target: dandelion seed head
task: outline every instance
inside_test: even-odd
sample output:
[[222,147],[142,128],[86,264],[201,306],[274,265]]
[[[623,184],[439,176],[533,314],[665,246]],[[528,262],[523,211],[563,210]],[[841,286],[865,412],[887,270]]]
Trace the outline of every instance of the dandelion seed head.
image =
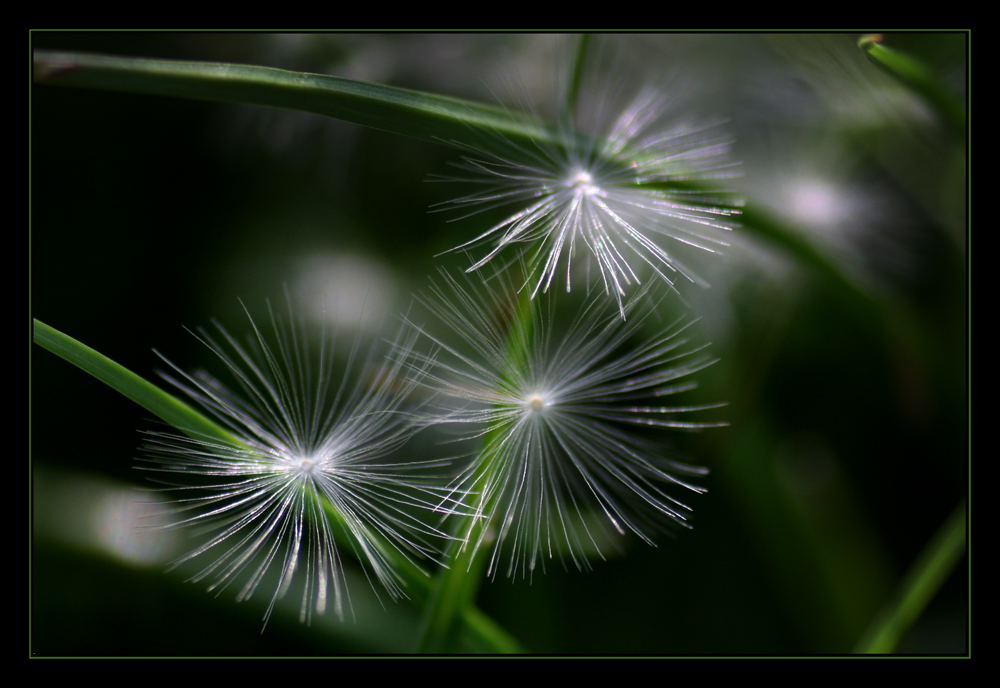
[[[730,141],[717,122],[700,125],[660,124],[673,105],[662,91],[647,88],[616,117],[593,132],[578,132],[571,116],[560,117],[558,132],[551,140],[539,140],[531,147],[516,144],[495,131],[478,132],[478,142],[466,145],[467,156],[457,165],[464,175],[442,176],[436,180],[473,183],[481,190],[439,205],[436,210],[459,209],[465,212],[457,221],[496,208],[509,208],[507,217],[453,250],[486,250],[467,270],[480,270],[503,253],[514,254],[527,266],[532,296],[548,291],[557,278],[565,278],[566,290],[570,292],[573,280],[598,281],[615,300],[623,317],[628,291],[643,283],[649,271],[673,287],[679,278],[708,287],[688,261],[694,253],[719,253],[729,245],[724,235],[735,226],[741,201],[726,190],[714,190],[705,183],[738,176],[727,155]],[[600,113],[611,110],[605,102],[598,106]]]
[[[652,545],[654,534],[672,525],[686,526],[689,510],[674,493],[678,490],[702,491],[687,479],[706,472],[668,458],[661,447],[638,435],[635,428],[696,430],[721,424],[686,418],[717,406],[667,405],[663,399],[695,388],[689,376],[714,362],[688,334],[689,322],[678,320],[659,328],[660,334],[638,343],[641,324],[655,315],[660,299],[651,286],[626,302],[627,323],[600,293],[583,300],[579,310],[564,323],[552,297],[529,301],[516,293],[518,281],[500,275],[477,284],[475,277],[458,278],[445,273],[424,302],[445,325],[451,336],[430,335],[440,352],[425,380],[437,393],[443,405],[426,422],[465,424],[481,447],[451,489],[480,496],[476,514],[486,522],[478,539],[466,540],[466,547],[493,547],[488,571],[527,574],[553,557],[586,569],[588,553],[602,553],[615,538],[629,533]],[[486,314],[513,311],[516,315],[497,327]]]
[[253,335],[244,344],[218,325],[215,336],[200,329],[197,336],[218,358],[236,383],[234,387],[204,372],[188,374],[165,359],[173,371],[162,375],[229,433],[229,441],[191,431],[184,435],[165,432],[147,433],[143,467],[179,496],[173,504],[174,528],[191,528],[203,534],[202,543],[171,565],[199,564],[190,581],[209,581],[209,591],[238,587],[237,600],[250,599],[262,585],[275,584],[264,622],[297,579],[301,592],[299,619],[305,623],[331,605],[339,618],[350,610],[342,553],[352,551],[373,582],[377,581],[394,598],[405,596],[385,548],[389,547],[410,559],[436,556],[441,532],[425,523],[421,511],[447,511],[441,490],[420,479],[420,469],[439,464],[403,461],[392,458],[415,431],[409,397],[431,359],[414,364],[409,355],[417,335],[404,326],[391,345],[362,347],[359,339],[349,348],[347,365],[341,370],[335,363],[336,337],[321,334],[318,352],[310,348],[304,325],[289,312],[288,322],[269,308],[271,332],[250,319]]

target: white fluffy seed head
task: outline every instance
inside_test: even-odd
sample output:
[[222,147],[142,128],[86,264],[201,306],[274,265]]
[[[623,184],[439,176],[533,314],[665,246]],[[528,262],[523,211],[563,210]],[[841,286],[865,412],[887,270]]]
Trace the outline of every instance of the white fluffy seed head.
[[[676,109],[663,89],[646,88],[616,113],[614,103],[600,102],[593,105],[597,117],[561,115],[559,134],[554,140],[539,140],[529,147],[517,144],[491,129],[470,137],[465,160],[455,166],[464,172],[437,180],[475,183],[478,191],[437,206],[438,211],[456,207],[466,212],[459,220],[496,207],[510,207],[508,217],[453,249],[457,251],[485,249],[468,270],[480,270],[500,254],[519,256],[528,265],[532,296],[548,291],[558,275],[564,275],[569,292],[575,265],[584,264],[586,280],[598,277],[606,292],[614,297],[623,317],[629,290],[645,280],[643,273],[650,271],[673,287],[679,277],[707,287],[690,263],[695,254],[717,253],[729,245],[725,236],[734,226],[742,202],[736,195],[708,185],[737,175],[728,157],[729,138],[716,123],[692,126],[670,121],[663,115]],[[593,131],[579,131],[577,120],[595,120]]]
[[[443,273],[443,279],[423,301],[445,326],[433,339],[441,351],[426,379],[442,399],[443,409],[427,422],[468,424],[482,447],[452,487],[465,494],[486,495],[480,513],[489,523],[482,531],[496,533],[489,572],[505,568],[509,577],[519,570],[524,576],[553,557],[588,568],[587,553],[607,547],[619,536],[630,533],[652,544],[652,534],[670,525],[686,525],[689,511],[676,495],[677,490],[703,491],[687,480],[705,471],[666,459],[662,448],[636,436],[635,428],[696,430],[722,424],[692,420],[688,417],[715,406],[664,405],[664,398],[694,388],[689,376],[714,362],[687,335],[687,323],[677,320],[651,339],[637,341],[641,324],[654,314],[661,299],[648,289],[626,304],[628,322],[620,318],[616,308],[603,298],[585,300],[568,326],[553,322],[553,297],[531,300],[512,296],[516,288],[502,275],[480,282]],[[497,323],[483,314],[516,312],[518,308],[532,311]],[[466,544],[477,548],[488,543],[482,539]],[[507,566],[501,566],[502,552],[507,552]]]
[[197,337],[214,352],[239,388],[235,389],[206,373],[189,374],[165,360],[174,372],[162,375],[231,434],[231,442],[197,434],[147,433],[144,469],[183,481],[176,487],[187,496],[175,502],[177,518],[173,528],[192,527],[207,535],[199,546],[172,564],[200,563],[190,580],[210,582],[210,591],[238,585],[237,600],[249,599],[274,570],[279,578],[264,616],[265,626],[277,602],[296,581],[301,588],[300,620],[308,623],[313,613],[323,614],[330,605],[340,618],[350,609],[336,529],[347,533],[364,566],[394,598],[404,595],[383,546],[386,542],[407,558],[437,555],[440,532],[425,523],[420,510],[439,510],[442,491],[429,486],[413,472],[430,465],[400,461],[392,457],[414,432],[410,396],[430,360],[414,361],[410,357],[416,334],[404,326],[391,346],[353,344],[345,369],[335,365],[333,339],[322,334],[317,348],[311,348],[303,324],[295,322],[289,306],[288,322],[269,309],[271,328],[259,328],[251,318],[253,335],[244,344],[218,325],[214,336],[200,329]]

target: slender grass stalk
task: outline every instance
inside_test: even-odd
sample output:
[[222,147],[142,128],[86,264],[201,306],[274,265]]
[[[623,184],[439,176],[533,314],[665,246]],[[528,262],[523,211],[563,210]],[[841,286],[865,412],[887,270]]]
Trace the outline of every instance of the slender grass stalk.
[[591,34],[580,34],[571,75],[568,81],[564,107],[563,109],[567,122],[571,123],[575,121],[584,71],[591,42]]
[[[440,569],[435,579],[424,615],[423,628],[417,649],[420,654],[440,654],[453,649],[459,619],[467,616],[470,610],[475,608],[475,599],[484,576],[489,556],[489,549],[475,547],[474,543],[480,541],[489,527],[489,519],[469,515],[461,522],[455,534],[457,539],[450,542],[445,554],[448,567]],[[467,506],[474,508],[489,506],[473,502]]]
[[928,543],[904,577],[896,593],[869,626],[856,647],[855,652],[867,654],[888,654],[894,652],[901,640],[936,594],[960,559],[966,545],[966,501],[962,501]]
[[[453,604],[450,610],[454,617],[448,620],[448,630],[439,634],[471,652],[509,654],[525,653],[525,649],[521,643],[475,605],[475,590],[467,590],[464,596],[467,604]],[[451,569],[441,569],[437,577],[433,579],[423,570],[379,537],[373,540],[386,560],[404,583],[407,595],[414,604],[425,608],[425,619],[430,609],[435,609],[443,603],[437,600],[439,581],[448,576]],[[324,500],[324,508],[332,520],[340,516],[328,501]],[[448,561],[452,561],[450,549],[446,554]],[[477,586],[480,576],[471,581]],[[445,595],[444,600],[452,600]]]
[[[471,516],[458,521],[446,554],[449,565],[439,571],[434,584],[433,593],[425,613],[423,630],[417,650],[422,653],[444,653],[455,642],[456,619],[467,614],[469,609],[474,609],[476,596],[484,578],[491,555],[490,539],[497,526],[491,515],[496,512],[496,502],[501,496],[501,492],[488,490],[500,468],[495,463],[485,469],[469,491]],[[520,295],[507,340],[505,359],[510,362],[523,355],[519,350],[533,327],[534,320],[530,292],[524,289]],[[486,434],[483,439],[484,447],[503,440],[504,428],[498,427]]]
[[741,218],[741,227],[763,242],[767,246],[795,259],[799,265],[806,268],[818,276],[843,297],[867,315],[875,315],[882,316],[889,309],[856,283],[829,254],[816,247],[803,233],[792,228],[754,204],[749,204],[743,208]]

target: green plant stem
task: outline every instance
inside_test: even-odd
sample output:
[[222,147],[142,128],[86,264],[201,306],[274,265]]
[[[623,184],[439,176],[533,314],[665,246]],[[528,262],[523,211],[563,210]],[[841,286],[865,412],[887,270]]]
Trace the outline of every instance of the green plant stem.
[[863,635],[855,649],[856,653],[875,654],[886,654],[894,652],[903,636],[913,625],[945,581],[960,559],[966,545],[966,504],[964,500],[956,508],[926,546],[904,577],[894,596],[876,617]]
[[[525,652],[517,640],[475,606],[468,593],[463,597],[467,603],[451,608],[452,617],[459,621],[454,624],[454,634],[447,635],[447,640],[453,642],[457,639],[462,646],[474,652],[511,654]],[[425,571],[374,532],[368,532],[368,538],[380,551],[383,556],[390,564],[410,600],[418,606],[428,609],[433,606],[438,587]],[[330,518],[339,521],[340,517],[333,505],[323,499],[324,508]],[[455,600],[459,597],[449,593],[446,599]],[[449,548],[448,561],[455,561]],[[335,531],[338,537],[347,532],[340,529],[343,533]],[[471,595],[474,599],[475,591],[471,590]]]
[[585,33],[580,35],[573,65],[573,69],[568,82],[564,110],[567,124],[575,128],[576,117],[579,101],[579,95],[588,53],[592,39],[591,34]]
[[[33,339],[35,343],[95,377],[181,431],[196,439],[203,440],[208,436],[234,445],[245,445],[240,439],[193,408],[105,356],[67,335],[35,319],[33,323]],[[456,633],[465,646],[484,652],[521,652],[520,644],[494,622],[470,603],[463,606],[457,616]],[[397,549],[370,531],[367,535],[392,565],[401,583],[415,604],[426,605],[431,596],[431,581],[427,574]],[[353,552],[353,544],[346,539],[350,530],[336,509],[324,498],[323,505],[328,516],[339,525],[333,530],[342,546]]]
[[820,250],[800,231],[796,231],[768,213],[753,205],[747,205],[740,215],[741,227],[744,231],[784,254],[795,259],[799,264],[810,269],[818,275],[839,293],[858,306],[866,313],[871,314],[879,311],[882,307],[867,291],[863,289],[825,252]]
[[456,620],[467,616],[469,610],[474,608],[475,598],[485,571],[485,563],[489,548],[479,547],[480,539],[488,526],[487,519],[468,516],[463,525],[467,528],[460,538],[451,542],[446,553],[447,568],[442,568],[435,579],[424,617],[423,630],[417,650],[421,653],[438,654],[453,649],[457,627]]
[[821,250],[802,233],[756,205],[737,202],[733,194],[713,187],[701,181],[681,180],[665,180],[638,183],[639,188],[660,190],[668,194],[682,194],[686,203],[702,206],[708,209],[722,209],[722,216],[738,219],[740,230],[745,234],[763,242],[767,246],[791,258],[800,265],[815,273],[836,291],[867,314],[885,317],[887,308],[857,284],[829,254]]
[[[475,605],[476,597],[486,572],[488,559],[491,555],[495,526],[492,516],[498,495],[493,477],[495,466],[487,465],[480,474],[467,501],[470,514],[460,520],[446,553],[446,567],[442,567],[437,574],[425,613],[423,628],[417,652],[434,654],[446,652],[454,648],[459,618],[466,618]],[[489,447],[495,433],[489,433],[484,439],[485,446]]]
[[[425,612],[424,628],[418,649],[421,653],[442,653],[454,647],[456,619],[465,616],[474,606],[477,593],[487,570],[487,561],[494,555],[493,538],[497,537],[501,527],[493,519],[497,500],[501,497],[502,490],[497,488],[496,467],[487,460],[479,472],[467,504],[471,515],[459,522],[452,542],[446,554],[448,567],[439,570],[430,602]],[[530,347],[534,328],[534,304],[529,290],[525,289],[519,296],[510,325],[505,356],[508,370],[523,368],[523,359]],[[482,457],[492,457],[491,446],[502,441],[503,427],[486,433]]]

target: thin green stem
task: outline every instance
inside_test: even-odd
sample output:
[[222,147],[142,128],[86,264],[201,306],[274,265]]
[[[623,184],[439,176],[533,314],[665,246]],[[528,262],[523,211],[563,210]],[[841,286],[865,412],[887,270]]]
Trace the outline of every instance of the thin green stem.
[[[436,654],[449,651],[454,647],[458,625],[457,620],[468,615],[469,610],[473,608],[480,583],[485,572],[485,564],[489,549],[479,546],[481,537],[488,526],[488,518],[471,516],[465,518],[462,524],[465,530],[460,537],[451,542],[446,553],[447,567],[440,570],[434,582],[429,601],[425,611],[423,630],[417,650],[421,653]],[[482,486],[483,480],[477,486]]]
[[966,504],[964,500],[956,508],[926,546],[904,577],[895,595],[876,617],[863,635],[855,650],[859,653],[872,654],[886,654],[894,652],[903,636],[914,624],[960,560],[966,544]]
[[592,38],[591,34],[585,33],[580,35],[571,74],[568,81],[564,111],[568,125],[575,129],[576,115],[579,102],[579,95],[588,54]]
[[[456,620],[453,634],[448,636],[448,640],[474,652],[485,653],[519,653],[525,651],[517,640],[475,606],[473,600],[452,611]],[[429,609],[437,590],[434,580],[421,568],[373,530],[366,533],[366,539],[379,550],[405,591],[406,596],[417,606]],[[342,523],[342,516],[324,497],[323,505],[328,517],[338,523]],[[341,545],[350,547],[351,543],[347,539],[348,529],[344,527],[334,529],[334,533]]]
[[[494,555],[493,540],[500,528],[493,518],[501,491],[497,489],[497,467],[487,460],[491,457],[490,447],[499,442],[504,429],[498,427],[483,438],[484,446],[482,457],[485,461],[469,494],[468,510],[471,515],[459,522],[452,542],[446,554],[448,566],[438,573],[430,603],[425,612],[424,629],[418,650],[423,653],[442,653],[454,647],[457,617],[467,618],[469,611],[474,608],[477,593],[487,571],[487,561]],[[510,365],[505,369],[511,370],[523,367],[520,363],[529,349],[534,330],[535,306],[529,290],[524,289],[519,297],[508,334],[505,358]]]
[[851,278],[840,265],[825,252],[816,247],[806,236],[756,205],[736,203],[733,195],[700,181],[680,180],[666,180],[638,183],[638,188],[659,190],[669,194],[683,194],[687,203],[710,208],[722,208],[728,216],[738,219],[741,231],[775,249],[817,274],[839,293],[857,305],[866,313],[878,313],[885,308]]

